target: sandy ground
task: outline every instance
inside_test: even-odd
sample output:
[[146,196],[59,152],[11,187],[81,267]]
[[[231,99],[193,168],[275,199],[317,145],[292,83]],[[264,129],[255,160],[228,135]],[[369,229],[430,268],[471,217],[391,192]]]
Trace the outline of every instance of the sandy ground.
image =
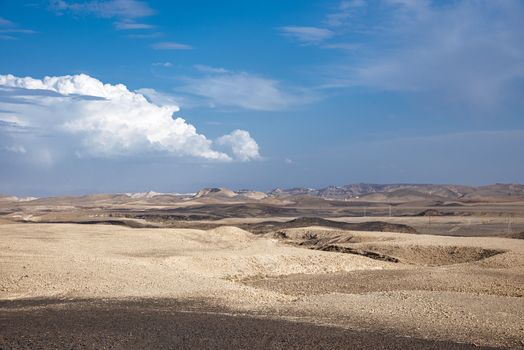
[[[117,226],[60,224],[2,224],[0,228],[0,279],[1,319],[16,322],[16,310],[29,315],[43,306],[24,305],[22,301],[37,298],[44,300],[173,300],[198,303],[200,310],[219,308],[226,315],[238,315],[327,326],[354,332],[372,332],[376,334],[393,334],[404,339],[420,339],[487,346],[524,347],[524,241],[500,238],[441,237],[392,233],[343,232],[318,228],[292,229],[288,231],[288,243],[273,238],[269,235],[256,236],[235,227],[222,227],[208,231],[188,229],[134,229]],[[357,255],[322,251],[293,245],[303,236],[312,234],[327,239],[338,237],[338,244],[374,250],[400,258],[400,263],[381,261]],[[351,239],[340,241],[340,235],[349,235]],[[486,251],[497,253],[486,258]]]
[[382,217],[344,217],[334,218],[334,220],[348,222],[363,222],[371,220],[385,221],[392,223],[400,223],[414,227],[418,231],[422,233],[434,235],[459,236],[488,236],[505,235],[517,233],[524,231],[524,217],[521,215],[498,213],[498,215],[465,216],[455,215],[449,216],[445,215],[439,216],[416,216],[390,217],[386,216]]

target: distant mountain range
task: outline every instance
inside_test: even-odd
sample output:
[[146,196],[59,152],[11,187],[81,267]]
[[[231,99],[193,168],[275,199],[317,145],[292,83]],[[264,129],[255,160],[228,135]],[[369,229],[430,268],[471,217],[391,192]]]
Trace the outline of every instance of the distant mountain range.
[[419,201],[462,202],[507,202],[524,201],[524,185],[518,184],[497,184],[482,186],[419,184],[372,184],[361,183],[342,186],[331,186],[319,189],[306,188],[276,189],[266,192],[247,190],[239,190],[235,191],[225,188],[205,188],[195,193],[180,194],[176,193],[163,193],[153,192],[113,194],[98,194],[82,196],[46,198],[39,199],[32,197],[19,198],[12,196],[0,196],[0,202],[32,202],[36,203],[53,201],[64,204],[93,203],[126,203],[138,201],[144,201],[150,203],[176,203],[182,201],[216,202],[229,201],[237,202],[254,201],[261,201],[278,203],[291,201],[318,200],[358,201],[367,202],[415,202]]
[[325,199],[340,200],[396,201],[441,200],[447,201],[452,200],[466,201],[501,200],[517,200],[524,199],[524,185],[518,184],[498,184],[474,187],[473,186],[455,185],[415,184],[372,184],[361,183],[342,186],[331,186],[320,189],[301,188],[283,189],[274,189],[267,194],[276,197],[299,196],[307,196],[320,197]]
[[261,200],[274,198],[289,199],[304,197],[311,197],[329,200],[342,200],[384,202],[403,202],[432,200],[437,201],[507,201],[524,200],[524,185],[516,184],[497,184],[478,187],[459,185],[411,184],[372,184],[361,183],[342,186],[331,186],[319,189],[305,188],[275,189],[266,193],[252,190],[241,190],[235,191],[224,188],[204,188],[192,197],[198,199],[242,199]]

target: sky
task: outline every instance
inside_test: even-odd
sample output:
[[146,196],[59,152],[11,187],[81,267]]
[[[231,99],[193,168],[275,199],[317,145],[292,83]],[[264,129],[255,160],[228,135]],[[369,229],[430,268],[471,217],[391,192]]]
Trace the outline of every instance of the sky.
[[475,185],[524,182],[524,2],[520,0],[317,0],[143,1],[133,0],[0,0],[0,193],[33,196],[68,195],[108,192],[193,192],[203,187],[268,190],[279,187],[320,187],[358,183],[435,183]]

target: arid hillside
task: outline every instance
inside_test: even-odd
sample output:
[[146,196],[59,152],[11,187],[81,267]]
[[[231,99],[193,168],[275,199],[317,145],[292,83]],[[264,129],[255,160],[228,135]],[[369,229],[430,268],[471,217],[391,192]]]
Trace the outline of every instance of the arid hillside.
[[[89,348],[228,348],[287,348],[438,349],[523,348],[524,331],[524,204],[518,194],[520,187],[500,186],[479,189],[439,186],[357,186],[352,189],[369,192],[358,199],[334,199],[315,194],[292,191],[267,194],[245,190],[205,189],[195,194],[162,194],[153,192],[125,194],[100,194],[76,197],[32,198],[4,197],[0,199],[0,348],[63,348],[73,343]],[[431,199],[420,200],[420,193],[432,191]]]

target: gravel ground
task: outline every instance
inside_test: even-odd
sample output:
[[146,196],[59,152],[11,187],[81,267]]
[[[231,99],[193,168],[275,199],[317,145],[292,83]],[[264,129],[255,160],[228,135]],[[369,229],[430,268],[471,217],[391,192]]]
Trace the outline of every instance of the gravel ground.
[[209,312],[195,311],[193,304],[189,309],[182,304],[167,300],[112,301],[108,302],[94,300],[88,301],[64,302],[49,300],[41,300],[37,302],[13,301],[0,303],[0,349],[205,349],[397,349],[492,349],[487,347],[478,347],[472,344],[464,344],[395,336],[391,334],[357,331],[302,323]]
[[[0,224],[0,335],[2,348],[160,348],[164,347],[317,348],[463,348],[471,345],[522,348],[524,336],[524,307],[522,292],[524,272],[524,241],[491,237],[473,238],[329,230],[314,227],[286,230],[286,241],[316,240],[318,244],[339,244],[399,257],[400,263],[381,261],[358,255],[308,249],[267,236],[255,235],[235,227],[222,227],[211,230],[130,228],[112,225],[38,224]],[[186,306],[190,300],[200,300],[197,309]],[[497,255],[483,254],[496,249]]]

